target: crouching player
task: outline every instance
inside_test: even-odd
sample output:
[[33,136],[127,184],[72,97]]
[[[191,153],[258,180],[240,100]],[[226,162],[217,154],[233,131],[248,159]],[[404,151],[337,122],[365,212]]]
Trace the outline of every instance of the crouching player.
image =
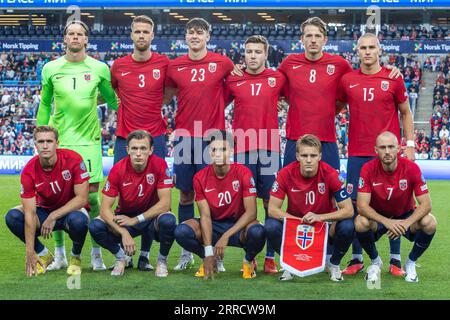
[[81,252],[88,230],[89,216],[84,206],[88,204],[89,182],[89,175],[81,156],[76,152],[66,149],[58,149],[58,131],[50,126],[40,126],[35,129],[34,140],[38,155],[32,158],[24,168],[21,177],[21,191],[22,205],[11,209],[6,216],[6,224],[13,234],[26,244],[26,272],[28,276],[45,273],[47,266],[53,262],[54,258],[50,251],[43,245],[38,236],[49,238],[53,230],[65,230],[73,241],[72,254],[67,271],[68,275],[79,275],[81,271]]
[[[126,264],[126,254],[134,256],[136,249],[134,238],[140,235],[147,234],[150,239],[154,238],[161,243],[155,275],[159,277],[164,277],[168,276],[167,263],[167,256],[174,240],[174,232],[176,225],[176,217],[169,211],[171,204],[171,189],[173,185],[165,160],[153,154],[153,138],[147,131],[137,130],[130,133],[127,138],[127,150],[128,156],[115,164],[111,170],[103,190],[103,196],[99,218],[93,219],[89,226],[89,230],[95,241],[115,255],[116,260],[111,276],[123,276]],[[119,197],[118,206],[113,214],[113,206],[117,197]]]
[[[426,183],[417,164],[407,159],[398,157],[399,146],[397,137],[392,133],[387,131],[382,133],[377,137],[375,150],[378,158],[370,161],[362,167],[359,183],[357,201],[358,215],[355,220],[355,228],[360,243],[371,259],[372,263],[367,270],[366,280],[371,281],[377,281],[381,272],[382,262],[378,254],[375,243],[385,232],[389,238],[394,239],[403,235],[409,240],[414,242],[413,247],[405,264],[405,280],[409,282],[417,282],[418,278],[414,264],[429,246],[435,234],[437,221],[431,213],[431,201]],[[414,194],[419,206],[415,207]]]
[[233,136],[224,131],[216,131],[207,138],[209,145],[208,150],[212,160],[212,164],[198,172],[194,177],[194,188],[196,195],[196,200],[200,214],[200,219],[190,219],[177,226],[175,233],[176,241],[186,250],[193,252],[203,259],[203,263],[196,274],[197,277],[212,277],[216,268],[216,258],[223,259],[225,247],[230,246],[244,248],[245,256],[243,263],[243,278],[248,279],[257,276],[251,262],[263,248],[265,243],[265,235],[264,228],[256,219],[256,187],[250,170],[244,165],[236,163],[230,163],[230,158],[233,151]]
[[[300,218],[305,222],[310,224],[321,221],[332,222],[329,232],[329,240],[330,248],[327,252],[332,254],[327,256],[327,267],[330,273],[331,280],[336,281],[343,280],[339,265],[350,245],[354,234],[353,211],[351,200],[336,170],[321,160],[322,150],[320,141],[315,135],[306,134],[298,140],[296,146],[296,156],[297,160],[280,170],[272,188],[269,203],[269,219],[265,222],[266,235],[276,252],[280,253],[282,240],[283,221],[284,217]],[[284,282],[294,277],[286,270],[280,278]],[[282,209],[283,201],[287,194],[288,201],[287,212]],[[336,201],[338,207],[336,211]]]

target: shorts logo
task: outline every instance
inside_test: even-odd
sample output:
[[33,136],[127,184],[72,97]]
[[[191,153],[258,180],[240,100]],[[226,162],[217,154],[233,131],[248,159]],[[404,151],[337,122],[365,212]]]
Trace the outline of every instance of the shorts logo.
[[361,176],[359,179],[359,186],[357,187],[362,188],[364,187],[364,180]]
[[268,85],[273,88],[274,87],[276,86],[276,78],[272,77],[269,77],[268,80]]
[[327,65],[327,74],[329,75],[333,75],[335,72],[335,66],[331,64]]
[[209,72],[213,73],[216,72],[217,68],[217,64],[215,63],[209,63],[209,64],[208,68]]
[[408,186],[407,184],[407,180],[405,179],[401,179],[399,182],[399,184],[400,190],[404,191],[406,190]]
[[381,81],[381,88],[383,91],[387,91],[389,88],[389,81]]
[[105,184],[104,189],[105,191],[109,191],[110,189],[110,183],[108,179],[107,182]]
[[154,176],[152,173],[146,175],[147,182],[148,184],[153,185],[155,181]]
[[237,192],[239,191],[239,188],[240,184],[238,180],[236,180],[232,182],[233,190]]
[[276,193],[278,190],[279,186],[277,181],[276,180],[273,184],[272,188],[272,192]]
[[160,75],[160,70],[158,69],[154,69],[153,72],[153,77],[156,81],[157,80],[159,79],[161,74]]
[[85,74],[84,77],[85,81],[90,81],[91,79],[91,74],[87,73],[89,74]]
[[348,194],[352,194],[353,192],[353,184],[349,183],[347,185],[347,192]]
[[297,230],[296,243],[302,250],[306,250],[307,249],[313,244],[314,240],[314,227],[310,225],[307,225],[301,224],[297,226]]
[[69,170],[64,170],[62,173],[63,178],[65,181],[69,181],[71,178],[71,174]]
[[318,189],[319,193],[323,195],[325,192],[325,183],[318,183]]

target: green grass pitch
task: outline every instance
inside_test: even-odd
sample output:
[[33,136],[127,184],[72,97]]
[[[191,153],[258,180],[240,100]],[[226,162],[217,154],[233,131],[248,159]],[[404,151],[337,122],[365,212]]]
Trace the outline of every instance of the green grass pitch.
[[[249,280],[242,280],[240,270],[244,251],[236,248],[226,248],[225,261],[226,272],[218,275],[212,281],[194,278],[194,274],[201,261],[197,257],[194,269],[181,272],[176,272],[171,270],[176,264],[181,248],[175,243],[169,256],[169,277],[164,279],[157,278],[153,273],[127,270],[122,278],[112,278],[108,271],[96,272],[89,269],[90,251],[90,240],[87,239],[82,258],[83,270],[81,277],[81,290],[69,290],[66,285],[67,277],[64,270],[48,273],[39,277],[27,278],[25,274],[25,255],[24,245],[10,233],[5,224],[4,217],[9,208],[19,204],[19,176],[0,176],[0,300],[9,299],[162,299],[170,300],[175,299],[199,300],[204,299],[241,299],[245,300],[260,299],[320,299],[450,299],[450,280],[448,273],[450,233],[448,197],[450,193],[450,183],[446,181],[429,181],[429,187],[433,203],[433,212],[438,222],[438,231],[430,247],[419,261],[419,283],[407,283],[401,278],[394,278],[388,272],[389,255],[387,238],[383,237],[377,244],[384,263],[381,285],[381,289],[368,290],[362,273],[355,276],[346,276],[343,282],[337,283],[330,281],[327,274],[323,273],[304,278],[297,278],[284,284],[277,280],[278,275],[267,275],[259,271],[256,278]],[[404,262],[411,247],[411,243],[402,238],[401,254]],[[151,263],[155,266],[159,245],[154,241],[151,252]],[[104,250],[103,254],[106,265],[113,264],[113,256]],[[178,191],[173,190],[173,208],[177,208]],[[262,203],[258,200],[259,220],[263,221]],[[53,239],[44,242],[53,252]],[[264,257],[261,253],[257,258],[259,265],[263,265]],[[70,240],[66,234],[66,248],[69,255]],[[349,259],[349,253],[342,261],[341,268]],[[365,262],[370,260],[365,255]]]

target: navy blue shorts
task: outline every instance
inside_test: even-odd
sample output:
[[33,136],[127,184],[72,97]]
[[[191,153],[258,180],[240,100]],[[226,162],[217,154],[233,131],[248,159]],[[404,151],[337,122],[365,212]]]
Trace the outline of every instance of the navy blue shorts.
[[[212,245],[214,246],[224,233],[227,231],[235,225],[236,221],[235,221],[231,219],[226,219],[224,220],[219,220],[221,221],[213,220],[212,221]],[[234,247],[243,248],[243,245],[240,240],[240,235],[243,230],[240,230],[237,232],[229,238],[228,245]],[[193,218],[199,223],[200,223],[200,218]]]
[[[88,223],[89,221],[89,214],[85,211],[73,211],[61,218],[57,220],[56,219],[55,225],[53,229],[53,231],[64,230],[62,231],[68,232],[69,230],[67,223],[67,219],[70,215],[74,214],[78,214],[85,215],[87,218]],[[48,217],[52,211],[39,207],[36,208],[36,213],[38,217],[41,226],[45,221]],[[41,228],[38,229],[36,235],[39,236],[41,231]]]
[[[159,232],[157,232],[156,228],[157,218],[152,218],[154,219],[147,220],[143,222],[141,222],[133,226],[126,226],[125,228],[127,229],[133,239],[134,238],[140,236],[144,234],[152,234],[154,239],[155,240],[159,242]],[[118,234],[113,233],[117,238],[118,242],[122,243],[121,242],[121,236],[117,235]],[[131,215],[120,213],[115,214],[118,215],[126,215],[132,217],[137,216],[137,214],[135,215]],[[113,230],[111,229],[108,227],[109,230]]]
[[[328,164],[332,167],[339,171],[340,171],[340,163],[338,147],[335,142],[322,142],[322,161]],[[287,139],[283,163],[283,167],[285,167],[291,163],[297,161],[296,156],[296,140]]]
[[354,157],[349,157],[347,164],[347,177],[346,182],[347,188],[347,192],[351,197],[354,201],[356,199],[359,181],[360,173],[362,166],[367,162],[375,158],[375,157],[371,156],[363,157],[356,157],[352,156]]
[[202,138],[188,137],[176,137],[174,143],[173,155],[174,159],[174,163],[173,167],[174,171],[174,179],[176,188],[186,192],[193,191],[193,178],[196,173],[206,167],[211,162],[207,148],[207,143]]
[[[388,229],[382,224],[378,222],[377,225],[377,230],[374,234],[375,241],[378,241],[384,234],[388,232]],[[398,217],[392,217],[392,219],[401,220],[407,219],[409,217],[413,214],[414,210],[412,210]],[[409,241],[413,242],[415,237],[415,234],[411,234],[410,227],[403,236],[409,240]]]
[[258,197],[264,199],[270,199],[270,191],[276,177],[276,175],[281,166],[281,160],[279,152],[274,152],[262,150],[249,151],[251,152],[239,153],[234,155],[234,161],[243,164],[250,169],[254,178]]
[[[153,145],[154,149],[153,154],[154,154],[163,159],[165,159],[167,153],[166,138],[165,134],[159,136],[153,137]],[[114,147],[114,164],[115,164],[127,156],[126,145],[126,139],[118,136],[117,135]]]

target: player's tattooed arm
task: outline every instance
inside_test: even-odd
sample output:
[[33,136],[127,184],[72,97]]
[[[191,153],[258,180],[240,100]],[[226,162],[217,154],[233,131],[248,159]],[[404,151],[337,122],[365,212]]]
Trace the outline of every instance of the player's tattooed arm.
[[347,103],[340,101],[336,101],[336,106],[335,115],[338,115],[341,111],[342,110],[346,107]]
[[282,210],[283,200],[273,196],[270,196],[268,208],[268,214],[270,217],[278,220],[282,220],[287,217],[287,218],[302,219],[298,217],[290,214]]

